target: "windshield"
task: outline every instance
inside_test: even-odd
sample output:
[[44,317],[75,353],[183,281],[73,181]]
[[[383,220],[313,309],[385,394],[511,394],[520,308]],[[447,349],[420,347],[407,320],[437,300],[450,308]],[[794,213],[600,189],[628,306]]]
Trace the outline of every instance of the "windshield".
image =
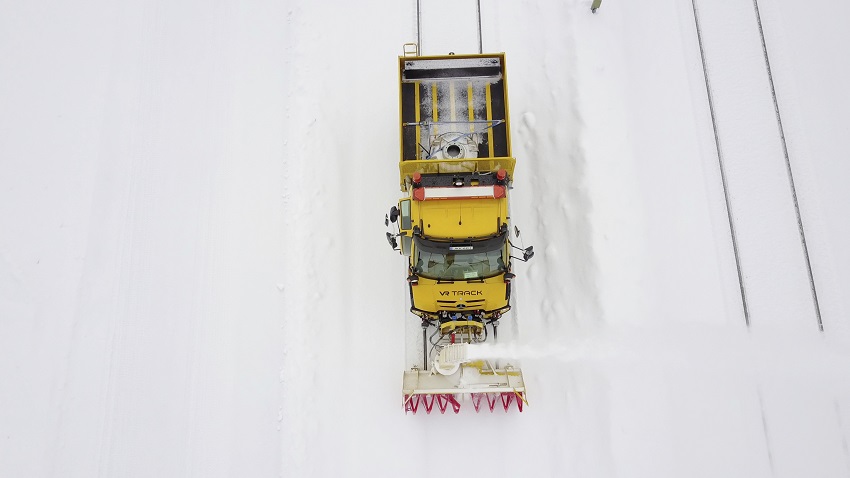
[[504,247],[506,236],[502,235],[495,238],[481,241],[458,243],[444,243],[423,239],[416,236],[416,263],[415,272],[423,277],[442,280],[458,280],[481,279],[497,275],[507,270],[504,259]]

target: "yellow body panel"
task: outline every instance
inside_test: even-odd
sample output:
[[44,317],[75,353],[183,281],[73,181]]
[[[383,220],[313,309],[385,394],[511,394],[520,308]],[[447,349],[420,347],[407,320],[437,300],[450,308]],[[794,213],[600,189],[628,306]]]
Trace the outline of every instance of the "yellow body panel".
[[490,236],[498,233],[498,225],[507,221],[507,201],[504,197],[499,199],[459,199],[416,201],[412,202],[412,209],[413,225],[421,225],[422,232],[426,237],[452,239],[480,238]]
[[496,311],[508,308],[508,301],[506,297],[506,285],[502,273],[494,277],[480,281],[469,281],[439,282],[435,280],[420,277],[418,285],[412,287],[413,307],[420,311],[434,314],[443,310],[449,311],[476,310]]

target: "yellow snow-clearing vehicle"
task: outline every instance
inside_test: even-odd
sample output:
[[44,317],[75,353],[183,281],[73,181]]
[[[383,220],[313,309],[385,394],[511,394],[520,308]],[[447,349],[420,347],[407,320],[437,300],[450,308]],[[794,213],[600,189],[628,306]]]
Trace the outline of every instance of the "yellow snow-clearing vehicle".
[[[421,321],[422,360],[409,365],[403,380],[403,408],[415,414],[421,404],[429,414],[435,403],[443,413],[449,405],[456,414],[460,408],[460,401],[469,396],[477,412],[484,398],[491,412],[499,401],[507,411],[513,402],[521,412],[527,393],[520,368],[510,364],[499,365],[499,357],[482,357],[480,343],[497,341],[499,321],[511,310],[512,259],[527,261],[533,254],[533,247],[522,249],[511,244],[509,197],[516,162],[511,153],[505,54],[419,56],[414,52],[399,58],[400,102],[400,189],[405,195],[385,218],[385,225],[395,224],[398,228],[386,233],[389,244],[408,260],[407,268],[410,309]],[[511,249],[519,250],[520,257],[511,256]],[[416,332],[413,342],[421,340]]]

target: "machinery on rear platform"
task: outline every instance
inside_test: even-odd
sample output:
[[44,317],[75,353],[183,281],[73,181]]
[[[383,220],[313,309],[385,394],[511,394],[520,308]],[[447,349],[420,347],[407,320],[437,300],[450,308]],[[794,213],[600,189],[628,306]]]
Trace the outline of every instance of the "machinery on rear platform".
[[507,411],[514,403],[520,412],[527,403],[525,383],[520,368],[497,357],[489,357],[485,344],[497,341],[500,322],[514,318],[510,315],[514,260],[526,261],[533,256],[533,249],[514,246],[509,236],[519,237],[519,230],[511,227],[508,202],[516,162],[511,153],[506,74],[504,54],[421,56],[415,54],[399,57],[400,99],[400,187],[405,196],[389,212],[384,223],[396,225],[386,236],[391,246],[407,259],[407,278],[411,312],[419,318],[421,329],[421,362],[409,366],[403,377],[403,406],[406,412],[431,411],[435,404],[443,414],[449,406],[456,414],[468,396],[477,412],[484,401],[492,412],[498,403]]

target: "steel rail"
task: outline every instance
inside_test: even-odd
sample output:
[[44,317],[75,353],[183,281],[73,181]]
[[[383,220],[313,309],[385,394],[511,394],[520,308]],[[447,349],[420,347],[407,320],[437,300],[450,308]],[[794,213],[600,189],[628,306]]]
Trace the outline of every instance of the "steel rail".
[[482,28],[481,11],[481,1],[477,0],[477,24],[478,30],[479,50],[479,54],[483,54]]
[[[421,56],[422,54],[422,41],[421,32],[422,28],[421,15],[421,0],[416,0],[416,13],[417,21],[416,19],[417,50],[417,54]],[[478,31],[478,44],[479,54],[483,54],[482,20],[481,17],[481,0],[476,0],[477,27]]]
[[735,225],[731,208],[731,204],[726,173],[716,118],[713,95],[710,83],[698,11],[696,0],[691,0],[701,59],[710,114],[718,161],[724,195],[726,211],[728,220],[739,285],[745,323],[748,328],[750,324],[750,314],[744,281]]
[[421,0],[416,0],[416,12],[417,18],[416,25],[417,33],[416,31],[417,37],[417,55],[422,55],[421,34]]
[[814,279],[813,272],[803,224],[788,149],[774,82],[758,4],[758,0],[752,0],[756,16],[768,79],[783,151],[787,174],[791,191],[799,234],[805,260],[810,288],[818,326],[820,332],[824,331],[823,323]]

